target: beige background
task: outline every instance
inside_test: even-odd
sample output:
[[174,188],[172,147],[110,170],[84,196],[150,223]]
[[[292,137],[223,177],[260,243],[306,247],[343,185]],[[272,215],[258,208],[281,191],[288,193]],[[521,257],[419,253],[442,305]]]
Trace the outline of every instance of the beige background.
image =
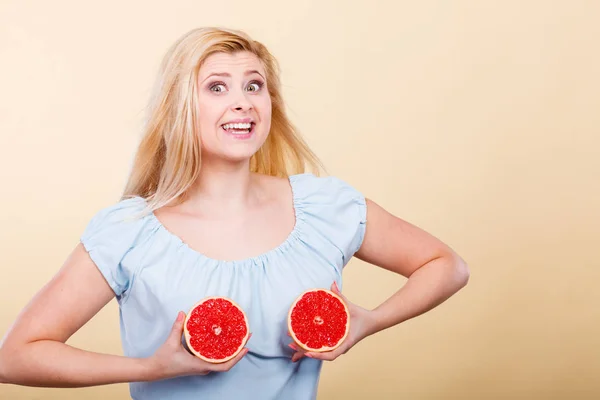
[[[267,45],[280,60],[290,115],[333,174],[345,179],[392,212],[435,234],[457,250],[471,265],[471,282],[462,292],[432,312],[365,340],[339,360],[324,367],[318,399],[600,399],[600,304],[598,251],[600,235],[600,77],[600,1],[276,1],[217,1],[123,2],[31,1],[3,0],[0,4],[0,174],[1,184],[0,231],[0,334],[4,334],[23,306],[61,265],[95,211],[116,201],[124,184],[139,134],[144,109],[160,58],[171,42],[194,26],[219,25],[243,29]],[[345,294],[363,307],[374,307],[404,283],[403,279],[354,259],[345,272]],[[119,354],[118,309],[114,301],[68,342],[90,350]],[[127,385],[79,389],[43,389],[1,385],[1,399],[119,399],[128,397]]]

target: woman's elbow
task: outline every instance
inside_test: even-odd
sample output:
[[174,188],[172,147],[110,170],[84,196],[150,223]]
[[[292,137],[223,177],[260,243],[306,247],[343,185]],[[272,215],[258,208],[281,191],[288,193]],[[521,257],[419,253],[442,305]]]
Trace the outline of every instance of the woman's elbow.
[[0,384],[11,384],[15,383],[14,379],[15,371],[15,367],[18,362],[17,358],[15,355],[21,352],[17,349],[11,348],[7,348],[6,344],[0,341]]
[[440,259],[445,261],[439,263],[448,289],[455,293],[462,288],[468,283],[470,276],[470,270],[467,263],[457,254],[453,251],[449,249]]
[[7,372],[8,364],[7,358],[5,355],[6,351],[4,349],[4,352],[1,346],[0,347],[0,384],[10,383]]
[[453,264],[454,275],[456,283],[457,283],[458,289],[463,288],[468,282],[470,278],[470,270],[468,265],[459,255],[454,255],[452,264]]

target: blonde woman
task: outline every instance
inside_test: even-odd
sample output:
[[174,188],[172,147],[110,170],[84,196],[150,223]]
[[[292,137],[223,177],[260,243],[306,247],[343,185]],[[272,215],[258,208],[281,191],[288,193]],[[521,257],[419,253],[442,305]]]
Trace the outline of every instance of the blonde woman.
[[[339,178],[318,176],[320,163],[295,130],[286,116],[275,59],[263,45],[239,31],[203,27],[187,33],[170,48],[162,64],[145,129],[122,199],[98,211],[81,236],[81,240],[55,277],[29,302],[3,340],[0,352],[0,379],[21,386],[76,387],[128,382],[133,399],[315,399],[321,362],[334,360],[366,337],[428,311],[450,297],[467,283],[469,274],[466,263],[446,245],[424,231],[392,215]],[[409,278],[404,286],[374,310],[363,309],[347,299],[351,316],[351,330],[345,343],[329,353],[306,354],[290,345],[285,318],[291,302],[307,288],[341,288],[342,268],[354,257]],[[182,345],[184,311],[207,294],[232,297],[247,313],[253,335],[240,355],[223,364],[209,364],[190,354]],[[115,296],[120,306],[121,335],[125,356],[94,353],[66,345],[65,341]]]

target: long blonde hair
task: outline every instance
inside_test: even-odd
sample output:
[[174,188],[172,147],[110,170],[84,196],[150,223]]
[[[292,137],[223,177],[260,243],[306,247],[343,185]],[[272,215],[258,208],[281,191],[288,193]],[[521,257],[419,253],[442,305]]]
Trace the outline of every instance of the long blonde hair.
[[274,176],[287,177],[292,174],[305,172],[307,164],[317,176],[323,165],[301,137],[286,115],[279,75],[279,66],[276,60],[263,44],[253,40],[242,31],[209,27],[195,29],[183,35],[168,50],[163,59],[149,105],[148,114],[143,133],[122,198],[141,197],[147,200],[147,211],[153,211],[174,201],[180,202],[199,175],[201,164],[200,140],[198,135],[197,90],[198,72],[205,59],[212,54],[220,52],[229,53],[248,51],[256,55],[265,67],[267,85],[272,104],[272,116],[270,132],[264,144],[250,159],[250,171]]

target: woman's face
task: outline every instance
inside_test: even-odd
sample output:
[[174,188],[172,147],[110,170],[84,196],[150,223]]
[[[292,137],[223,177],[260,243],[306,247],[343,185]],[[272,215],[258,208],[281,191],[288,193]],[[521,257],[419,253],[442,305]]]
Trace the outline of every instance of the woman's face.
[[271,118],[271,100],[267,88],[266,75],[262,64],[254,54],[245,51],[232,54],[218,53],[208,56],[199,70],[198,83],[198,103],[200,135],[203,161],[219,159],[237,162],[248,160],[264,143],[270,130]]

